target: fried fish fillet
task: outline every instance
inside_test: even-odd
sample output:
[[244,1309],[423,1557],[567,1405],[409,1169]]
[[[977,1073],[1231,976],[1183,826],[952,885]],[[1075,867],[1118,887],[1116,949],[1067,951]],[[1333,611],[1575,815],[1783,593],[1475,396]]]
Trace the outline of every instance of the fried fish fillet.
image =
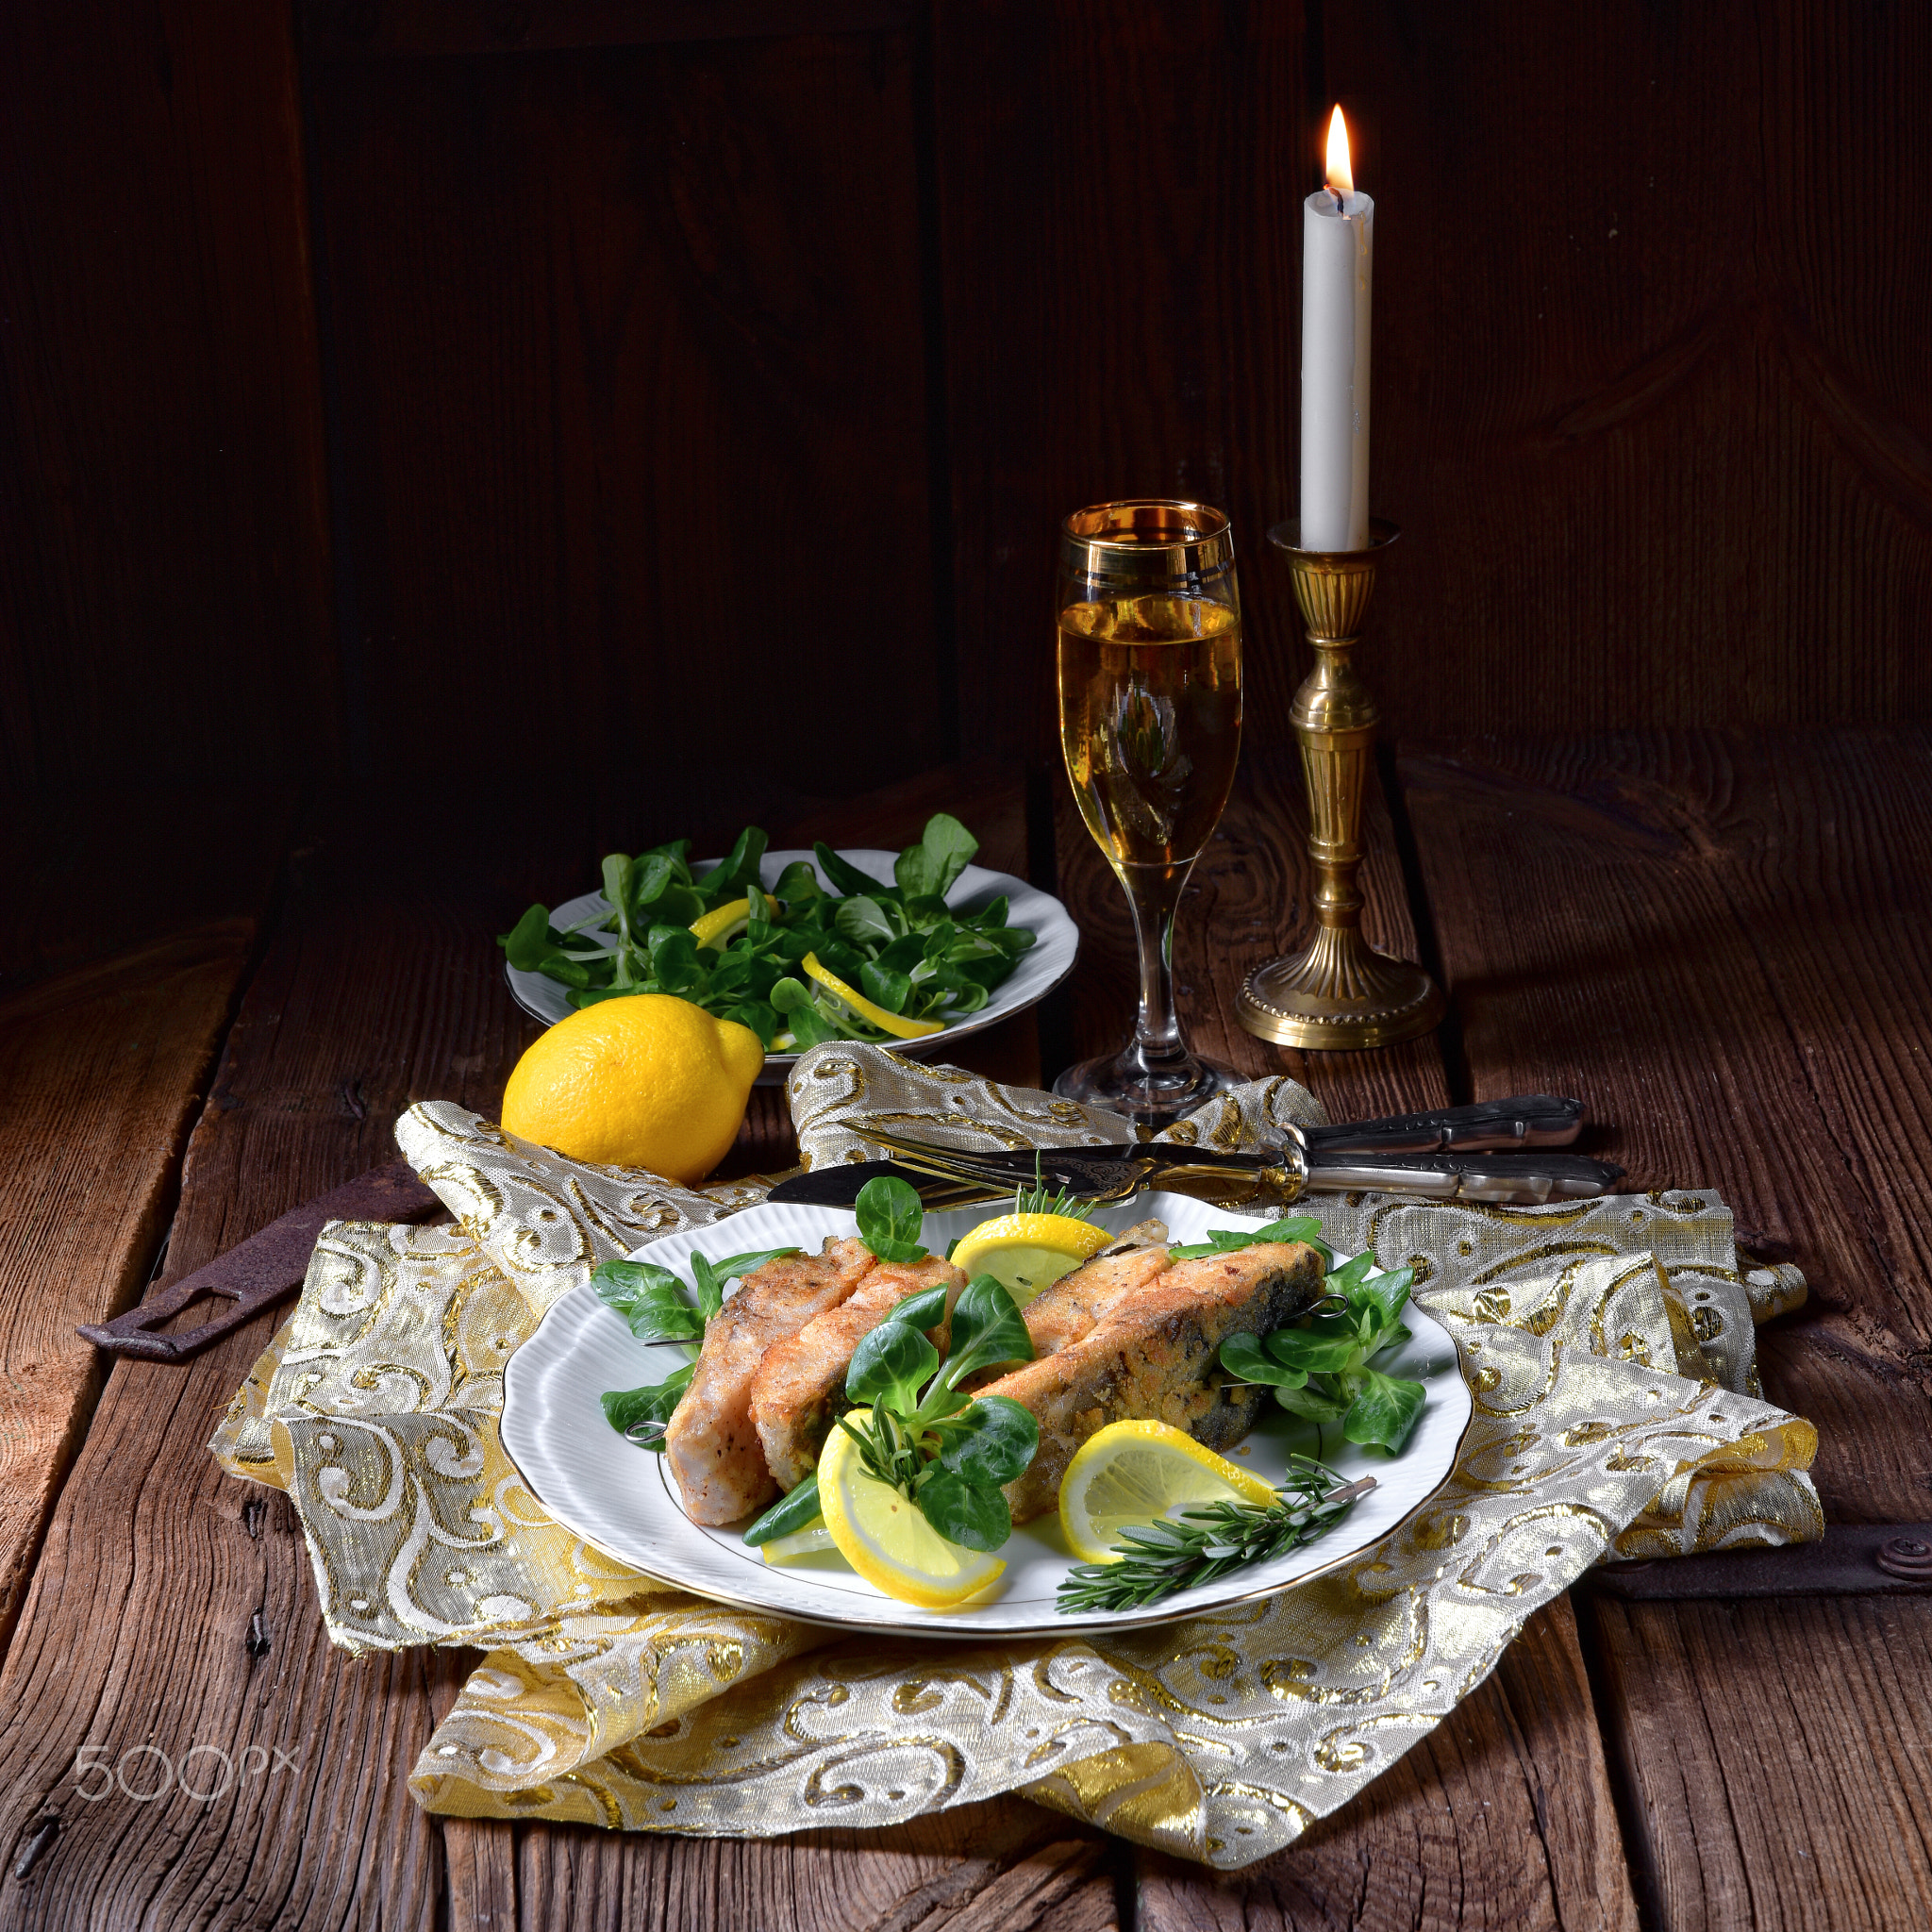
[[1055,1508],[1061,1480],[1078,1446],[1108,1423],[1150,1417],[1171,1423],[1217,1451],[1230,1447],[1249,1431],[1269,1391],[1230,1384],[1216,1359],[1221,1341],[1236,1333],[1264,1333],[1283,1325],[1312,1304],[1323,1291],[1324,1267],[1315,1250],[1300,1243],[1262,1243],[1174,1265],[1112,1307],[1087,1336],[993,1382],[978,1392],[1018,1400],[1040,1423],[1040,1445],[1030,1468],[1006,1491],[1015,1522],[1025,1522]]
[[821,1315],[848,1299],[874,1265],[874,1257],[859,1241],[828,1241],[820,1257],[796,1256],[772,1261],[744,1277],[708,1325],[694,1375],[667,1425],[665,1448],[687,1514],[699,1524],[719,1525],[739,1520],[774,1498],[777,1494],[752,1416],[753,1385],[767,1356]]
[[936,1257],[916,1264],[876,1263],[847,1299],[815,1317],[802,1330],[770,1350],[753,1384],[751,1411],[768,1469],[782,1489],[790,1491],[815,1469],[819,1453],[841,1402],[846,1371],[858,1341],[908,1296],[941,1283],[947,1285],[947,1317],[965,1279],[960,1271]]
[[1091,1260],[1045,1287],[1023,1311],[1038,1357],[1054,1354],[1087,1336],[1124,1297],[1137,1292],[1168,1268],[1168,1253],[1165,1245],[1151,1245]]

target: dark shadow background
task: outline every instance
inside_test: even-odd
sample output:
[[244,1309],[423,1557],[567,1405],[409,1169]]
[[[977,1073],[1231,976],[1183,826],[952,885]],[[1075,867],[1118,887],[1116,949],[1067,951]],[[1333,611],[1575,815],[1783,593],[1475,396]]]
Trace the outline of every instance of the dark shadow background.
[[0,21],[0,742],[7,791],[55,805],[79,788],[213,787],[239,810],[305,779],[524,794],[588,781],[646,841],[775,799],[849,795],[943,761],[1051,755],[1046,614],[1057,518],[1106,494],[1197,493],[1231,509],[1244,563],[1255,743],[1282,743],[1302,653],[1264,530],[1295,508],[1300,219],[1326,101],[1343,102],[1377,215],[1374,508],[1406,526],[1380,590],[1365,664],[1394,736],[1655,724],[1898,722],[1932,717],[1932,399],[1926,206],[1932,203],[1932,10],[1920,6],[1470,0],[1470,4],[867,0],[31,0]]

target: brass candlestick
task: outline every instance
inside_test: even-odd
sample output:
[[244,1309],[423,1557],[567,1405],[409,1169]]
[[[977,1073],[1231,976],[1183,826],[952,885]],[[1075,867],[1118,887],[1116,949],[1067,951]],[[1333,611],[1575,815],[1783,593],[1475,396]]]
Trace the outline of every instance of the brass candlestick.
[[1278,1044],[1326,1050],[1366,1049],[1388,1045],[1431,1030],[1442,1018],[1443,995],[1419,966],[1372,951],[1360,932],[1363,900],[1357,889],[1363,791],[1379,711],[1352,664],[1381,556],[1400,534],[1392,524],[1372,520],[1370,548],[1356,553],[1301,550],[1298,524],[1291,519],[1270,530],[1270,541],[1287,554],[1316,664],[1295,696],[1292,716],[1301,746],[1310,807],[1309,851],[1319,881],[1314,896],[1317,930],[1300,954],[1269,961],[1249,973],[1237,998],[1237,1016],[1248,1031]]

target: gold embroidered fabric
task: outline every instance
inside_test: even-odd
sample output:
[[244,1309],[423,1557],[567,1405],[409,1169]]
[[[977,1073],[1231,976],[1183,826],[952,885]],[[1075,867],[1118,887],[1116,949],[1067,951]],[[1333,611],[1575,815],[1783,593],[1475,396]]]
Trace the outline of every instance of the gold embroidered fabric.
[[[1532,1209],[1430,1205],[1370,1194],[1311,1199],[1332,1244],[1417,1269],[1416,1297],[1455,1333],[1476,1411],[1453,1479],[1391,1538],[1352,1563],[1270,1600],[1127,1635],[979,1647],[848,1638],[673,1591],[591,1549],[544,1515],[498,1441],[503,1363],[559,1296],[603,1260],[761,1198],[755,1183],[689,1191],[641,1174],[566,1161],[451,1105],[413,1107],[397,1124],[402,1150],[458,1217],[454,1228],[332,1224],[319,1241],[299,1305],[232,1404],[210,1446],[230,1472],[286,1489],[302,1521],[331,1639],[351,1651],[445,1642],[487,1651],[410,1777],[420,1803],[449,1815],[547,1818],[690,1834],[771,1835],[824,1824],[873,1826],[1009,1790],[1191,1859],[1234,1869],[1278,1849],[1359,1791],[1479,1684],[1529,1615],[1607,1553],[1643,1557],[1820,1536],[1811,1424],[1759,1399],[1753,1324],[1803,1300],[1797,1271],[1744,1268],[1723,1203],[1697,1188]],[[866,1113],[968,1144],[1083,1144],[1133,1138],[1121,1119],[867,1047],[825,1045],[800,1059],[789,1091],[807,1164],[869,1157],[851,1124]],[[1170,1130],[1169,1139],[1239,1146],[1271,1124],[1323,1119],[1305,1089],[1280,1078],[1253,1083]]]

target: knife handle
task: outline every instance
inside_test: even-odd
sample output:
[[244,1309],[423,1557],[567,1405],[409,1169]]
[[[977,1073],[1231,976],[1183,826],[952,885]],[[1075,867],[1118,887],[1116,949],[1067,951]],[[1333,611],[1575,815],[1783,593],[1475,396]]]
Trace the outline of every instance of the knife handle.
[[1575,1140],[1585,1118],[1583,1104],[1574,1099],[1537,1093],[1370,1121],[1300,1129],[1303,1144],[1309,1150],[1395,1155],[1566,1146]]
[[1564,1152],[1442,1154],[1417,1156],[1372,1154],[1351,1155],[1324,1149],[1311,1151],[1307,1158],[1307,1189],[1324,1191],[1376,1191],[1413,1194],[1432,1199],[1479,1201],[1521,1205],[1591,1198],[1606,1193],[1625,1171],[1613,1164]]

